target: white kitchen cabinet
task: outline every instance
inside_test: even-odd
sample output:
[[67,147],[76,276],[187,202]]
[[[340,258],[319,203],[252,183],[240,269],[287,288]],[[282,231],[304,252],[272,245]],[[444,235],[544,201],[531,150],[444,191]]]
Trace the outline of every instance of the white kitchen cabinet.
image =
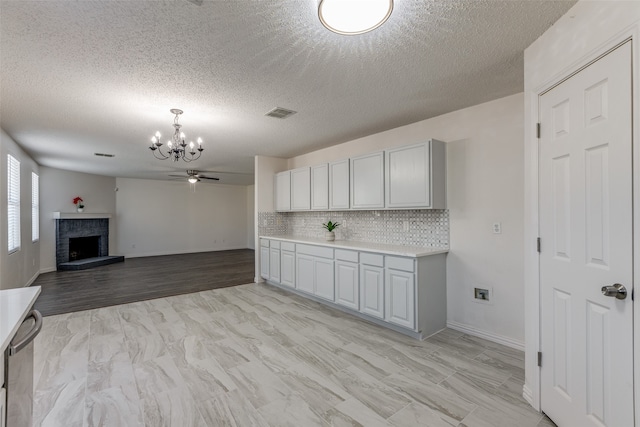
[[296,264],[295,268],[296,272],[296,287],[298,290],[312,294],[314,293],[314,256],[296,253]]
[[304,210],[310,210],[311,193],[310,170],[309,166],[290,171],[291,173],[291,211]]
[[260,239],[260,265],[261,277],[268,280],[269,278],[269,273],[270,261],[269,262],[270,255],[269,240],[265,239]]
[[316,165],[318,166],[311,167],[311,210],[327,210],[329,206],[329,185],[328,164]]
[[6,427],[6,412],[7,414],[6,407],[7,403],[6,396],[6,390],[4,387],[0,388],[0,427]]
[[281,252],[281,258],[280,283],[287,286],[295,287],[295,252],[285,250],[283,245]]
[[329,173],[329,209],[333,210],[348,209],[350,208],[349,159],[345,159],[339,161],[328,163]]
[[382,319],[384,319],[384,270],[382,267],[360,264],[360,312]]
[[291,211],[291,171],[284,171],[276,174],[275,179],[275,197],[276,211]]
[[280,266],[281,258],[281,252],[279,247],[273,247],[273,243],[280,243],[272,241],[272,247],[270,247],[269,266],[269,279],[275,282],[280,283],[281,279],[281,270]]
[[352,158],[350,160],[350,204],[352,209],[371,209],[384,208],[384,152],[374,153]]
[[340,305],[350,308],[354,310],[359,310],[359,268],[358,263],[339,260],[335,260],[335,302]]
[[391,323],[411,329],[415,329],[415,274],[413,273],[387,268],[385,276],[385,320]]
[[333,259],[319,258],[315,258],[314,263],[314,279],[315,285],[314,294],[319,297],[332,301],[334,300],[334,263]]
[[443,142],[434,139],[424,143],[385,150],[385,208],[433,208],[442,209],[446,208],[445,182],[446,178],[446,148]]

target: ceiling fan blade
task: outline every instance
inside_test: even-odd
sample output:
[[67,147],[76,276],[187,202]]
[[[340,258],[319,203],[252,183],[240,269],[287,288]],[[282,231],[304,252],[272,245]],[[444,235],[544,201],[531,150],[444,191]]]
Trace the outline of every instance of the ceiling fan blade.
[[190,176],[186,175],[167,175],[170,177],[188,178]]
[[198,175],[198,178],[202,179],[206,179],[211,180],[219,181],[220,179],[216,177],[208,177],[200,175]]
[[234,172],[228,171],[203,171],[200,173],[219,174],[239,175],[253,175],[253,173]]

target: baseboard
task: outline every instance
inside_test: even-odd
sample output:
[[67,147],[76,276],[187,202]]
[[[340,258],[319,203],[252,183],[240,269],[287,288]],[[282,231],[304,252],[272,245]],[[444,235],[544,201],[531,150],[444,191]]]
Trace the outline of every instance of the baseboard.
[[447,321],[447,327],[464,333],[491,341],[521,351],[525,352],[525,343],[514,339],[478,329],[471,326],[452,321]]
[[56,267],[50,267],[46,268],[40,269],[39,274],[47,273],[49,272],[53,272],[57,271]]
[[24,287],[28,287],[32,285],[37,278],[39,277],[40,273],[39,271],[34,274],[34,275],[24,286]]
[[125,258],[151,257],[154,256],[178,255],[185,254],[197,253],[208,252],[214,252],[231,250],[248,249],[246,246],[240,246],[236,247],[215,248],[211,249],[202,249],[184,252],[166,251],[156,252],[142,253],[124,254]]
[[528,384],[525,383],[523,386],[523,393],[522,395],[525,400],[533,407],[533,395],[532,391],[528,385]]

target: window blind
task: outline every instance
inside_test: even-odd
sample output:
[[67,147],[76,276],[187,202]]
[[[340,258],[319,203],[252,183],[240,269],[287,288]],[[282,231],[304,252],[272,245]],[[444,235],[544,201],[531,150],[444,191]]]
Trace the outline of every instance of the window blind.
[[32,219],[32,242],[35,242],[39,240],[39,177],[36,173],[32,172],[32,199],[31,203]]
[[8,166],[7,170],[8,175],[7,184],[8,206],[7,219],[8,217],[8,249],[10,253],[19,249],[21,244],[20,235],[20,163],[17,159],[10,155],[8,155]]

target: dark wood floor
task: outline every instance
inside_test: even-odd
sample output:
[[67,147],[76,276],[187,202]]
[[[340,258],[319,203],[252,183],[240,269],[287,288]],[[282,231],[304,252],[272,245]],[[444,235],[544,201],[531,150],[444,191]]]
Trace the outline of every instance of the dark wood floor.
[[85,310],[121,304],[249,283],[253,283],[255,268],[254,260],[255,252],[249,249],[126,259],[124,263],[114,264],[81,271],[61,271],[41,274],[32,285],[42,287],[42,291],[34,306],[45,316]]

